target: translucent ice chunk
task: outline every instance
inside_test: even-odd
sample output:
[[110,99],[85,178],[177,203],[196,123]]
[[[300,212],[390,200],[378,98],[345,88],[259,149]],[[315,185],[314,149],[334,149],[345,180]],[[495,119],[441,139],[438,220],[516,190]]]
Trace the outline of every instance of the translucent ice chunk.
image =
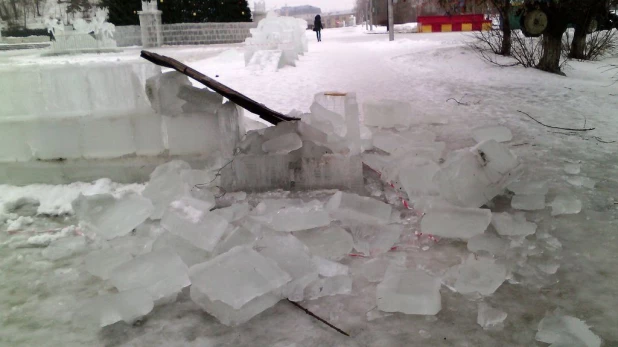
[[217,254],[222,254],[228,251],[237,246],[241,246],[245,245],[252,246],[256,242],[257,238],[254,234],[243,226],[237,227],[231,225],[228,226],[229,232],[226,231],[226,234],[221,242],[216,246],[214,253]]
[[305,300],[314,300],[318,298],[326,296],[343,295],[350,294],[352,289],[352,278],[346,275],[339,275],[337,276],[317,279],[305,288]]
[[494,293],[506,279],[507,275],[507,270],[505,266],[497,263],[491,259],[480,257],[477,259],[472,255],[458,268],[458,276],[455,285],[455,290],[462,294],[467,294],[478,293],[482,295],[490,295]]
[[121,198],[115,198],[110,194],[101,194],[88,196],[80,195],[72,204],[74,210],[78,218],[83,222],[87,223],[90,228],[103,238],[109,240],[117,237],[126,235],[146,220],[153,213],[153,205],[149,200],[134,194],[128,195]]
[[395,265],[391,265],[388,269],[383,281],[377,286],[377,301],[378,307],[381,311],[390,312],[401,312],[406,314],[423,315],[436,315],[441,309],[440,280],[429,275],[422,271],[413,269],[408,269]]
[[513,136],[510,130],[503,126],[496,126],[490,127],[480,128],[473,130],[473,137],[478,143],[489,140],[494,140],[498,142],[507,142],[512,140]]
[[95,276],[99,277],[104,280],[110,279],[111,272],[114,268],[133,259],[133,257],[128,253],[118,251],[112,248],[94,251],[87,255],[85,259],[85,267],[88,272]]
[[444,207],[429,210],[425,215],[421,221],[421,231],[424,233],[449,238],[453,238],[468,239],[474,236],[479,235],[484,233],[491,221],[492,217],[491,211],[487,209],[461,208],[455,207]]
[[482,251],[487,252],[495,256],[501,256],[505,255],[507,250],[509,247],[509,241],[506,240],[489,233],[485,233],[473,237],[468,240],[467,247],[470,252],[478,253]]
[[575,317],[570,316],[552,315],[543,318],[539,324],[538,331],[536,335],[536,340],[547,343],[552,344],[552,346],[571,346],[594,347],[600,347],[602,342],[600,338],[591,331],[585,322]]
[[571,196],[559,195],[550,203],[552,210],[551,215],[554,216],[566,214],[577,214],[581,212],[582,208],[582,202],[579,200]]
[[194,87],[190,85],[180,85],[177,97],[187,102],[182,107],[183,112],[187,113],[200,112],[208,112],[214,114],[221,105],[223,100],[223,97],[217,93],[204,88],[204,89]]
[[266,225],[274,230],[289,232],[312,229],[327,226],[331,223],[331,218],[328,212],[323,207],[322,203],[316,200],[306,203],[299,200],[264,200],[256,207],[255,211],[257,215],[252,218],[262,224]]
[[166,231],[157,238],[152,247],[153,251],[160,250],[166,248],[170,249],[181,258],[184,263],[189,267],[206,261],[211,257],[211,253],[203,249],[196,246],[191,242],[181,237]]
[[362,197],[358,195],[340,192],[336,192],[330,199],[326,206],[327,210],[330,211],[332,217],[340,220],[349,221],[353,221],[357,223],[366,223],[387,224],[390,220],[392,209],[390,205],[368,197]]
[[151,200],[154,206],[154,210],[151,215],[151,219],[160,219],[170,203],[175,200],[183,196],[189,196],[191,187],[181,178],[181,172],[192,169],[189,164],[182,161],[174,160],[156,168],[150,176],[150,180],[143,191],[142,195]]
[[244,323],[263,311],[275,305],[281,298],[280,294],[282,287],[291,280],[290,276],[285,272],[273,261],[261,255],[249,247],[237,247],[207,262],[193,266],[190,270],[191,285],[191,299],[203,309],[216,318],[223,324],[234,326]]
[[217,214],[209,212],[212,205],[203,201],[188,197],[184,197],[171,203],[169,208],[165,213],[161,221],[161,225],[170,232],[183,238],[191,242],[196,246],[211,252],[220,240],[228,225],[227,220]]
[[349,274],[349,267],[345,265],[317,256],[313,256],[312,259],[318,270],[319,275],[323,277],[345,276]]
[[239,220],[245,217],[249,214],[250,207],[248,203],[243,203],[239,204],[234,204],[228,207],[223,208],[212,211],[214,213],[219,215],[231,223]]
[[46,258],[50,260],[57,260],[69,257],[75,254],[77,254],[85,251],[87,248],[86,238],[83,236],[72,236],[74,237],[69,237],[58,239],[52,242],[42,251],[42,255]]
[[545,201],[545,195],[516,195],[512,197],[511,206],[515,209],[528,211],[541,210],[545,209],[546,206]]
[[291,234],[280,234],[268,233],[258,240],[256,247],[261,255],[265,256],[273,260],[286,272],[292,277],[292,281],[286,285],[283,291],[284,296],[293,301],[302,301],[304,296],[304,291],[307,286],[318,278],[318,269],[312,259],[308,249],[303,243]]
[[181,258],[170,249],[162,249],[138,257],[113,269],[110,277],[110,281],[118,290],[122,291],[139,288],[144,288],[150,295],[155,302],[166,302],[170,299],[175,299],[177,294],[185,287],[190,285],[188,274],[188,268],[183,262]]
[[368,101],[363,104],[364,124],[370,126],[389,128],[400,126],[409,126],[412,118],[412,107],[410,103],[393,100],[381,100],[377,101]]
[[290,133],[277,137],[263,143],[262,148],[264,152],[278,154],[286,154],[301,148],[302,146],[302,141],[299,135],[295,133]]
[[433,179],[435,175],[441,168],[435,163],[431,161],[418,162],[417,165],[408,165],[399,169],[399,183],[404,189],[409,196],[416,195],[437,195],[438,189],[436,185],[434,184]]
[[495,213],[492,217],[492,224],[498,233],[499,234],[505,236],[525,236],[533,234],[536,232],[537,226],[535,223],[529,222],[526,219],[524,214],[520,213],[512,215],[507,213]]
[[108,243],[111,247],[117,251],[135,256],[147,253],[152,250],[152,245],[155,240],[149,237],[130,235],[126,235],[128,236],[119,237],[109,241]]
[[545,195],[548,193],[549,189],[548,185],[546,181],[528,181],[530,182],[522,181],[519,181],[509,184],[507,188],[511,191],[517,195]]
[[376,259],[371,259],[364,263],[361,269],[362,276],[366,278],[370,282],[381,282],[384,278],[384,276],[390,264],[390,260],[383,258],[374,258]]
[[373,256],[388,252],[399,239],[403,230],[403,226],[399,225],[355,225],[350,228],[354,241],[354,247],[358,252],[368,256]]
[[577,176],[570,176],[566,178],[567,181],[574,186],[580,187],[582,186],[586,188],[593,189],[595,188],[596,182],[596,181],[591,179],[587,177]]
[[521,175],[522,167],[517,158],[506,146],[493,140],[489,140],[481,143],[470,150],[464,150],[459,152],[447,161],[445,165],[434,177],[434,181],[439,188],[442,197],[452,203],[464,207],[479,207],[485,204],[503,191],[505,187],[517,179]]
[[478,324],[485,329],[489,329],[494,328],[500,326],[507,317],[507,313],[491,307],[491,306],[485,303],[481,302],[478,306],[477,324]]
[[154,307],[153,299],[150,297],[149,293],[142,289],[133,289],[114,294],[105,295],[94,298],[88,301],[75,313],[74,318],[77,322],[90,321],[95,321],[101,328],[115,323],[121,321],[131,324],[136,320],[150,313]]
[[309,248],[312,254],[332,260],[339,260],[348,255],[353,248],[354,245],[352,235],[344,229],[339,227],[334,227],[326,229],[318,229],[295,232],[294,235]]
[[581,169],[581,165],[579,164],[567,164],[564,166],[564,170],[566,173],[575,175],[580,173]]

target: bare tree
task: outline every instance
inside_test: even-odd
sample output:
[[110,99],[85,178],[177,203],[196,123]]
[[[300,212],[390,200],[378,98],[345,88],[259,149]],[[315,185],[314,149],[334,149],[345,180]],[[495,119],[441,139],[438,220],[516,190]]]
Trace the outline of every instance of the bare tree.
[[587,43],[586,36],[597,31],[609,12],[610,2],[605,0],[579,0],[573,7],[571,10],[573,13],[572,17],[575,25],[575,30],[569,53],[569,57],[575,59],[587,60],[589,56],[586,53]]

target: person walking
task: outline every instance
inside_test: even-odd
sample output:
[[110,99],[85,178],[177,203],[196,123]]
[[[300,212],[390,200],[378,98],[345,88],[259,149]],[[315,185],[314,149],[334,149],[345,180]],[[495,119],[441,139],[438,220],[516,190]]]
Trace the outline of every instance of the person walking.
[[314,22],[314,29],[313,29],[316,33],[318,42],[321,42],[321,31],[323,28],[322,22],[321,21],[321,17],[320,15],[316,15]]

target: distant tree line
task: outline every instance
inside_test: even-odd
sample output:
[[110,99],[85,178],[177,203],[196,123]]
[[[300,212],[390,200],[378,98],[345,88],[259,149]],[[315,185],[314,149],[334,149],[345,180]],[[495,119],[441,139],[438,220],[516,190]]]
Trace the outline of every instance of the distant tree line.
[[[250,8],[246,0],[228,0],[224,1],[218,0],[153,0],[158,2],[158,8],[163,12],[162,19],[164,24],[183,23],[224,22],[250,22],[252,17]],[[139,23],[137,12],[141,10],[141,0],[101,0],[100,6],[109,9],[109,22],[118,25],[138,25]]]

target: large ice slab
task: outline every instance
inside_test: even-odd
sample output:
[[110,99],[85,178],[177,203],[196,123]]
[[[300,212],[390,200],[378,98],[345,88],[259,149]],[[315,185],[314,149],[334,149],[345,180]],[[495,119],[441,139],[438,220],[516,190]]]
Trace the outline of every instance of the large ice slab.
[[284,135],[274,138],[263,143],[262,146],[263,151],[267,153],[281,154],[285,154],[299,149],[304,145],[299,135],[295,133],[289,133]]
[[555,314],[543,318],[539,324],[536,336],[536,340],[546,343],[553,344],[550,346],[561,346],[596,347],[600,347],[602,342],[600,338],[590,330],[589,326],[583,321],[575,317]]
[[311,230],[295,232],[294,235],[309,248],[310,251],[313,255],[322,257],[333,260],[340,260],[350,253],[354,246],[352,235],[344,229],[339,227],[331,227],[333,228]]
[[324,209],[323,204],[316,200],[306,203],[301,200],[291,200],[289,199],[275,200],[268,199],[261,202],[254,210],[254,220],[275,230],[289,232],[312,229],[327,226],[331,223],[331,218],[328,212]]
[[515,209],[527,211],[543,210],[546,206],[545,199],[545,194],[535,194],[531,195],[514,195],[511,201],[511,206]]
[[400,168],[399,171],[399,183],[409,196],[418,195],[422,196],[429,195],[438,195],[438,188],[433,181],[433,178],[440,169],[440,167],[434,162],[425,160],[414,164],[410,164]]
[[568,214],[577,214],[581,212],[582,208],[582,202],[575,197],[563,195],[559,195],[549,204],[552,208],[551,216],[554,216]]
[[318,279],[318,269],[310,255],[307,247],[299,240],[291,234],[280,234],[268,233],[259,239],[255,246],[261,255],[265,256],[273,260],[286,272],[292,277],[292,281],[285,286],[283,292],[284,296],[293,301],[302,301],[304,297],[304,290],[310,283]]
[[389,251],[399,239],[403,230],[403,226],[399,225],[372,225],[367,224],[363,225],[356,225],[350,227],[354,242],[354,247],[356,251],[367,256],[375,256]]
[[134,194],[125,196],[121,198],[116,198],[109,194],[101,194],[99,195],[86,196],[81,195],[72,202],[73,209],[80,221],[85,222],[99,236],[107,240],[126,235],[146,220],[153,213],[153,205],[149,200]]
[[483,233],[485,234],[480,234],[473,237],[468,240],[467,245],[468,250],[475,253],[485,252],[489,253],[494,256],[501,256],[505,255],[507,250],[509,247],[509,241],[496,236],[490,233]]
[[478,293],[482,295],[491,295],[497,290],[506,279],[507,275],[507,270],[505,266],[491,259],[480,257],[477,258],[472,255],[458,268],[458,276],[455,285],[455,290],[462,294],[469,294]]
[[150,176],[150,180],[143,191],[142,195],[152,201],[154,209],[151,215],[151,219],[160,219],[171,202],[179,198],[190,194],[190,186],[181,178],[181,172],[187,170],[191,170],[190,164],[182,161],[174,160],[157,167]]
[[492,224],[498,233],[499,234],[505,236],[525,236],[533,234],[536,232],[537,226],[535,223],[529,222],[526,219],[524,213],[518,213],[513,215],[506,213],[497,213],[492,215]]
[[166,231],[159,236],[155,241],[152,246],[153,251],[161,250],[165,248],[169,248],[182,259],[183,262],[189,267],[206,261],[211,258],[211,253],[195,245],[191,242],[181,237]]
[[429,275],[422,271],[413,269],[409,269],[396,265],[391,265],[388,269],[383,281],[378,285],[376,294],[377,298],[378,309],[387,312],[401,312],[406,314],[421,315],[436,315],[441,309],[440,280]]
[[548,183],[545,181],[517,181],[508,185],[507,188],[511,191],[517,195],[545,195],[548,193],[549,189]]
[[191,299],[207,312],[224,324],[234,326],[244,323],[263,311],[276,304],[282,297],[280,293],[283,286],[290,281],[291,277],[272,260],[261,255],[249,247],[237,247],[207,262],[193,266],[190,270],[191,285]]
[[182,107],[186,102],[178,97],[182,87],[188,87],[192,85],[187,76],[175,71],[171,71],[149,78],[146,82],[146,93],[150,101],[152,107],[157,113],[165,115],[174,116],[182,113]]
[[87,248],[87,244],[85,236],[71,236],[64,238],[58,239],[52,242],[42,251],[42,255],[46,258],[50,260],[58,260],[69,257],[76,254],[84,252]]
[[257,240],[257,236],[249,230],[243,226],[239,226],[229,225],[227,230],[222,240],[217,246],[214,251],[215,254],[222,254],[228,251],[237,246],[253,246]]
[[478,324],[485,329],[489,329],[498,328],[503,322],[507,317],[507,313],[500,310],[496,309],[485,303],[482,302],[478,304],[477,324]]
[[166,230],[191,242],[196,246],[211,252],[220,240],[229,224],[228,221],[219,215],[208,211],[214,206],[210,203],[189,197],[184,197],[179,200],[173,201],[161,220],[161,224]]
[[363,104],[364,125],[386,128],[391,128],[401,126],[406,127],[411,124],[412,112],[412,107],[410,103],[393,100],[378,100],[374,101],[368,101]]
[[487,209],[461,208],[454,207],[439,207],[441,208],[429,209],[421,221],[421,231],[424,233],[449,238],[453,238],[468,239],[477,235],[484,233],[491,221],[492,217],[491,211]]
[[101,328],[115,323],[121,321],[131,324],[136,320],[150,313],[154,307],[153,299],[150,297],[149,293],[142,289],[138,288],[121,292],[116,294],[103,295],[87,301],[74,315],[74,319],[80,323],[93,321],[97,323]]
[[321,278],[313,282],[305,288],[305,293],[304,295],[306,300],[314,300],[324,296],[345,295],[350,294],[352,290],[352,285],[353,281],[351,277],[346,275],[332,276],[334,277]]
[[313,256],[312,259],[317,268],[319,275],[323,277],[327,277],[344,276],[349,274],[349,267],[340,263],[324,258],[317,256]]
[[166,302],[171,299],[175,299],[177,294],[185,287],[191,284],[188,274],[188,268],[179,256],[170,249],[162,249],[138,257],[113,269],[110,278],[110,282],[120,291],[141,288],[145,289],[150,295],[155,302]]
[[493,140],[489,140],[481,143],[469,150],[462,150],[448,160],[443,168],[434,176],[434,181],[439,188],[442,197],[452,203],[464,207],[481,207],[503,191],[508,185],[519,178],[522,167],[517,158],[506,146]]
[[105,280],[109,279],[113,269],[122,264],[130,261],[134,258],[128,253],[118,251],[112,248],[94,251],[87,255],[85,259],[85,267],[87,271],[93,275]]
[[341,192],[337,192],[331,197],[326,206],[327,210],[330,211],[332,217],[344,221],[353,221],[357,223],[389,224],[392,211],[391,206],[378,200],[353,194]]

